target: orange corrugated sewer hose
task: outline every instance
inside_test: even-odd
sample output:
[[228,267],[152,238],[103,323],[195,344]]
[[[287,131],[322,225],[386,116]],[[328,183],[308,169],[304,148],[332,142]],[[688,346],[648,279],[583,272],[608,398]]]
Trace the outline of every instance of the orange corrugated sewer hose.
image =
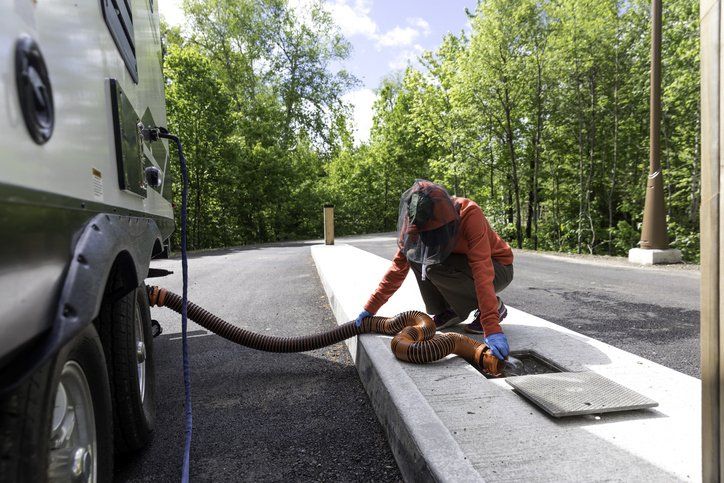
[[[188,317],[201,326],[232,342],[254,349],[269,352],[303,352],[321,348],[361,334],[374,333],[394,336],[391,343],[392,352],[400,360],[416,363],[427,363],[441,359],[450,354],[458,355],[478,369],[491,376],[500,376],[506,363],[493,355],[489,347],[485,344],[463,335],[455,333],[436,334],[435,322],[426,314],[418,311],[407,311],[392,317],[384,317],[374,316],[365,318],[360,326],[356,326],[353,320],[323,333],[296,337],[282,337],[265,335],[252,332],[229,323],[189,301],[187,309]],[[149,286],[148,291],[151,306],[167,307],[179,313],[182,309],[182,297],[158,286]]]

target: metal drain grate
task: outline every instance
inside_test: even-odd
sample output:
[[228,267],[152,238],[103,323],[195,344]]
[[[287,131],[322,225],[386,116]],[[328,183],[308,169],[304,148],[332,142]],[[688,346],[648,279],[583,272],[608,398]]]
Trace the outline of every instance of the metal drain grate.
[[559,417],[641,409],[656,407],[658,403],[636,392],[593,372],[562,372],[556,373],[508,377],[506,381],[518,392],[539,406],[554,417]]

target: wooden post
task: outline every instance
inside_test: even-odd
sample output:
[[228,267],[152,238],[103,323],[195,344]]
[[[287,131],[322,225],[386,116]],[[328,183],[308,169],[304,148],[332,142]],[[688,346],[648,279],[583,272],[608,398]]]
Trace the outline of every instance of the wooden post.
[[701,190],[700,237],[701,262],[701,366],[702,400],[702,481],[722,481],[724,474],[722,466],[722,389],[722,331],[723,327],[720,309],[722,298],[720,278],[722,258],[721,245],[720,215],[724,201],[720,195],[722,179],[720,171],[721,161],[720,143],[721,139],[721,102],[722,98],[721,69],[721,0],[700,0],[701,72]]
[[331,204],[325,204],[323,209],[324,217],[324,237],[326,245],[334,245],[334,206]]

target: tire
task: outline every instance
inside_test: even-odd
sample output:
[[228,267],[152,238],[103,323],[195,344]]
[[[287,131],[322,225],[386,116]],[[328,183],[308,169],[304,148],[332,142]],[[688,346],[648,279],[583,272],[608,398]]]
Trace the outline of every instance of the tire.
[[170,255],[170,241],[168,241],[163,244],[163,248],[162,251],[154,258],[161,259],[168,259]]
[[[103,302],[97,323],[108,365],[108,371],[114,408],[113,415],[116,452],[121,454],[141,450],[152,439],[155,419],[155,379],[152,330],[149,304],[145,285],[141,285],[126,295],[114,301],[108,297]],[[114,284],[122,284],[118,276],[109,283],[109,294],[118,289]],[[143,350],[139,351],[138,342],[143,343]]]
[[111,481],[113,472],[113,431],[111,422],[112,406],[103,349],[95,328],[90,324],[63,348],[54,359],[44,365],[15,390],[0,400],[0,482],[26,482],[71,481],[73,463],[85,473],[75,477],[80,479],[95,473],[91,481]]

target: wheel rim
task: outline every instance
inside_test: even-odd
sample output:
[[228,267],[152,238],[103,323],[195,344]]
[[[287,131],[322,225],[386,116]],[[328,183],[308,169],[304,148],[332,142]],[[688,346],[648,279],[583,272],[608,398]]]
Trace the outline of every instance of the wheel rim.
[[97,446],[95,421],[92,398],[88,383],[83,370],[77,362],[71,360],[64,364],[56,391],[50,438],[48,477],[50,481],[63,481],[96,483],[97,479]]
[[141,403],[143,403],[145,399],[146,379],[146,350],[143,326],[143,321],[138,303],[136,302],[134,312],[135,326],[134,330],[135,336],[135,344],[139,391]]

